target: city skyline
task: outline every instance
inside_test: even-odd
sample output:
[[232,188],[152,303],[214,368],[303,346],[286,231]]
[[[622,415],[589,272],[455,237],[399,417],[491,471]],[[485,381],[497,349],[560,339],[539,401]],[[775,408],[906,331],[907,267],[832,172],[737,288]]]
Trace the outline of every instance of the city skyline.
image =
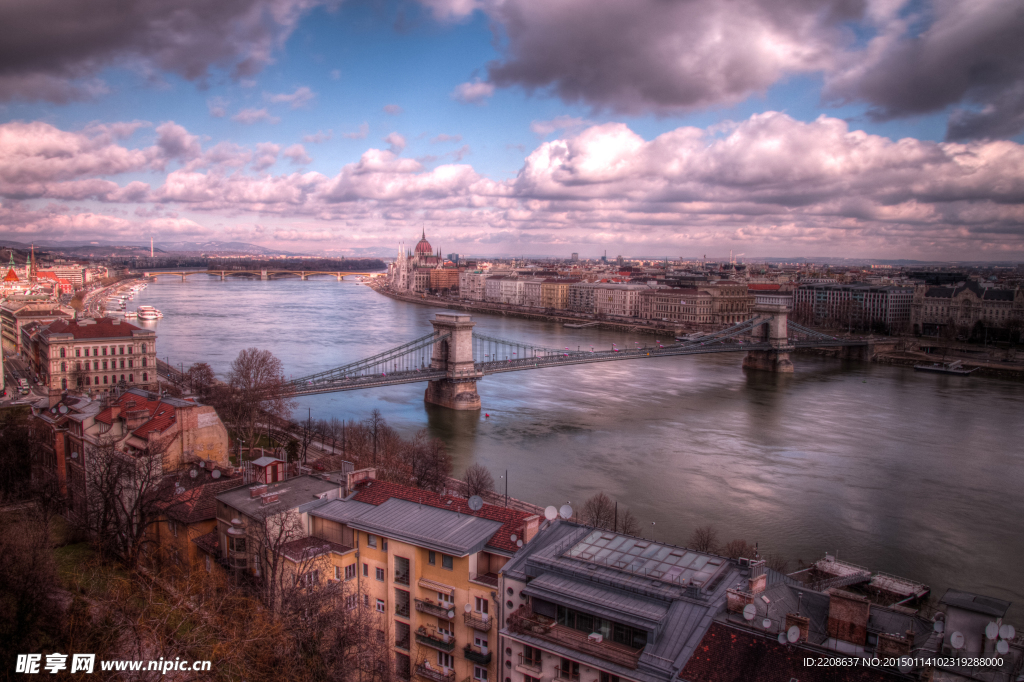
[[211,7],[202,2],[90,8],[92,22],[45,1],[10,12],[0,85],[0,238],[13,240],[242,241],[284,251],[347,254],[412,243],[423,228],[444,253],[624,256],[734,254],[737,258],[808,257],[1008,262],[1024,257],[1024,136],[1021,13],[1007,0],[969,6],[923,2],[634,4],[627,13],[616,3],[444,0],[372,4],[287,0],[240,0]]

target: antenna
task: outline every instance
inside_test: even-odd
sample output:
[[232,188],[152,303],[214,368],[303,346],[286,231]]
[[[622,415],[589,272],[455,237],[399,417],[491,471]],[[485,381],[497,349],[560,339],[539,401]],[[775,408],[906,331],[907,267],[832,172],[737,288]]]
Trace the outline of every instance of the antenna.
[[787,636],[785,632],[781,632],[778,636],[778,642],[781,644],[786,644],[788,641]]
[[474,495],[469,498],[468,503],[469,508],[473,511],[479,511],[483,505],[483,501],[481,497],[477,495]]
[[566,520],[572,517],[573,512],[572,507],[568,504],[564,504],[566,505],[562,505],[558,512],[561,517]]
[[516,534],[511,534],[510,539],[512,542],[516,542],[517,540],[518,539]]
[[558,515],[558,510],[553,506],[547,506],[544,513],[546,519],[550,521],[554,520]]
[[454,619],[455,615],[455,613],[454,609],[449,609],[447,613],[447,616],[449,620],[450,620]]
[[519,548],[523,547],[523,539],[522,541],[521,539],[516,542],[517,547]]
[[1012,640],[1016,637],[1016,632],[1014,626],[1009,624],[1003,624],[999,630],[999,635],[1002,639],[1007,640]]

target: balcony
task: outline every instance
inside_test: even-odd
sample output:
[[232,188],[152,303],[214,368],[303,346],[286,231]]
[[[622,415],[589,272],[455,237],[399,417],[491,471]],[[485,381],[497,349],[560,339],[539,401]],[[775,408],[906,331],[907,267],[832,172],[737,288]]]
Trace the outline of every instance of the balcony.
[[415,666],[415,674],[433,682],[454,682],[456,673],[452,670],[447,672],[431,667],[429,662],[425,661]]
[[475,612],[471,612],[467,613],[464,613],[464,624],[478,631],[485,632],[489,632],[495,620],[486,614],[479,614]]
[[449,653],[454,650],[456,643],[455,637],[439,631],[421,626],[417,629],[416,636],[416,640],[420,643],[433,648]]
[[543,674],[541,660],[525,659],[523,653],[518,653],[519,664],[515,667],[517,671],[535,678],[539,680]]
[[415,601],[415,607],[416,611],[424,613],[441,618],[449,619],[449,612],[454,608],[450,605],[439,604],[429,600],[422,600],[417,598]]
[[494,573],[483,573],[485,574],[470,575],[470,581],[479,584],[489,587],[496,590],[498,586],[498,576]]
[[580,682],[580,674],[578,673],[573,674],[573,673],[566,671],[559,667],[555,668],[555,679],[565,680],[569,682]]
[[479,665],[489,665],[492,659],[492,654],[489,650],[484,652],[481,648],[471,644],[467,644],[464,648],[464,657],[469,660]]
[[636,669],[642,650],[636,649],[610,641],[596,642],[590,640],[587,634],[565,626],[558,625],[553,619],[533,613],[528,606],[522,606],[509,616],[508,627],[510,631],[544,640],[632,669]]

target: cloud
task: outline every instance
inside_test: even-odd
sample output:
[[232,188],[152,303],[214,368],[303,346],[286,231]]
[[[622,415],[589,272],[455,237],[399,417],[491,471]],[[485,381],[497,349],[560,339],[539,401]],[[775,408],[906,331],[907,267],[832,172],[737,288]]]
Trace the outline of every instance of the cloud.
[[481,6],[481,3],[476,0],[419,0],[420,3],[424,5],[429,9],[436,19],[443,21],[452,21],[462,19],[466,17]]
[[920,16],[892,11],[877,17],[877,33],[863,50],[852,51],[845,55],[827,78],[825,96],[838,103],[867,101],[873,119],[885,120],[940,111],[953,104],[962,104],[950,117],[947,138],[954,139],[1012,136],[1024,129],[1024,39],[1024,12],[1016,0],[989,0],[985,2],[931,2]]
[[341,75],[341,71],[337,69],[335,69],[329,72],[329,76],[332,80],[336,80],[340,79]]
[[402,107],[396,104],[388,104],[383,107],[384,113],[391,115],[400,115],[403,111]]
[[545,121],[533,121],[530,126],[532,132],[541,137],[545,137],[557,131],[567,130],[576,132],[585,127],[593,124],[593,122],[581,118],[562,115],[553,119]]
[[275,50],[281,47],[301,17],[317,5],[334,3],[317,0],[224,0],[216,3],[203,0],[178,0],[171,2],[140,0],[98,0],[88,3],[67,3],[60,0],[37,0],[19,3],[5,14],[3,37],[0,48],[0,100],[41,100],[59,103],[96,96],[106,88],[93,78],[107,67],[123,67],[144,74],[168,72],[202,85],[208,81],[213,70],[223,71],[238,79],[252,76],[269,63]]
[[254,124],[260,122],[265,122],[273,124],[280,122],[280,118],[270,115],[266,108],[256,109],[252,108],[248,108],[239,111],[231,120],[248,125]]
[[359,126],[358,131],[345,133],[342,133],[342,137],[350,139],[364,139],[368,136],[369,128],[368,123],[364,122]]
[[463,139],[461,135],[456,135],[440,134],[435,137],[431,139],[431,143],[438,144],[436,143],[453,142],[459,142]]
[[463,103],[472,104],[484,104],[488,98],[494,94],[495,87],[492,83],[483,82],[479,79],[473,80],[475,81],[463,83],[457,86],[451,94],[452,98]]
[[[318,233],[321,222],[344,224],[354,243],[379,244],[427,220],[445,241],[497,251],[532,245],[539,250],[584,243],[605,243],[627,251],[659,252],[724,247],[750,253],[878,255],[897,251],[907,257],[1019,259],[1024,256],[1024,146],[1011,141],[933,142],[909,138],[894,140],[852,129],[844,121],[823,116],[805,123],[778,112],[765,112],[723,128],[680,127],[648,140],[620,122],[597,125],[536,145],[515,175],[503,182],[488,179],[460,160],[469,152],[467,146],[444,155],[457,161],[426,170],[421,161],[399,156],[406,142],[397,132],[384,139],[389,149],[369,149],[333,177],[316,172],[268,173],[282,154],[294,163],[306,163],[304,147],[262,143],[252,151],[225,141],[203,150],[195,136],[177,124],[166,122],[155,130],[156,145],[134,149],[120,142],[140,130],[141,123],[98,125],[73,133],[41,122],[0,124],[0,230],[10,234],[55,234],[62,229],[92,235],[141,229],[137,219],[158,217],[193,221],[198,227],[225,217],[234,225],[242,215],[271,216],[283,232]],[[122,174],[145,172],[161,160],[181,164],[152,185]],[[126,207],[114,216],[71,206],[83,199]],[[162,205],[182,215],[152,211]],[[200,229],[192,224],[174,223],[181,229]],[[251,157],[251,173],[241,166]]]
[[222,118],[226,115],[229,102],[228,100],[222,97],[215,97],[208,100],[207,104],[210,115],[217,118]]
[[333,130],[328,130],[327,132],[319,131],[315,134],[307,135],[303,136],[303,141],[310,143],[317,144],[332,140],[333,134]]
[[392,132],[382,140],[389,144],[389,150],[395,155],[400,154],[402,150],[406,147],[406,141],[403,136],[396,132]]
[[286,93],[278,94],[264,93],[264,99],[272,103],[284,103],[289,104],[290,108],[295,109],[302,108],[308,105],[317,96],[309,87],[301,86],[296,89],[293,93]]
[[312,161],[301,144],[293,144],[287,148],[282,152],[282,156],[289,159],[294,165],[306,165],[311,163]]

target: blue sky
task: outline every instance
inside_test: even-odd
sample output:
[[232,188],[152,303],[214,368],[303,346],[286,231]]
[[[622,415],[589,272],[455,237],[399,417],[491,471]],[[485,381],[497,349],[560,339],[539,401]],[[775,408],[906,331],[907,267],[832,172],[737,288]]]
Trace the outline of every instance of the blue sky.
[[[1015,49],[991,50],[1007,31],[1004,1],[958,16],[955,7],[880,1],[835,19],[839,3],[821,2],[809,13],[804,3],[693,3],[700,15],[669,13],[652,0],[636,3],[636,15],[622,15],[617,3],[568,0],[345,2],[326,6],[311,0],[234,0],[214,17],[197,5],[191,21],[169,31],[160,16],[133,18],[138,42],[111,35],[52,36],[43,18],[24,11],[22,32],[38,52],[0,74],[0,124],[6,128],[7,157],[0,146],[0,234],[21,241],[42,238],[238,239],[294,251],[366,252],[411,240],[423,225],[446,250],[475,254],[601,252],[657,256],[740,251],[755,255],[852,255],[888,257],[1013,259],[1021,255],[1021,116],[1016,106],[1024,87]],[[977,61],[996,74],[972,83]],[[985,189],[983,177],[1003,178],[1008,187]],[[116,124],[140,122],[130,135]],[[477,96],[458,98],[460,86]]]

